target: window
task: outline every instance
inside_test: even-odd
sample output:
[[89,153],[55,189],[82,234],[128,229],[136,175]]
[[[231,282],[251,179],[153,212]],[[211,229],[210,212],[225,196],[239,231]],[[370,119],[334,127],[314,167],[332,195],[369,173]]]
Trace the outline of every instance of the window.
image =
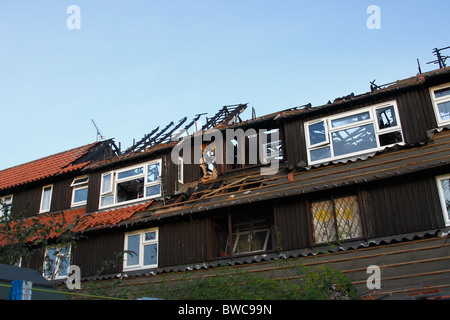
[[0,218],[6,215],[11,212],[12,200],[12,195],[8,195],[10,196],[0,197]]
[[46,212],[50,211],[51,202],[52,194],[52,190],[53,186],[51,185],[47,186],[45,186],[42,188],[42,192],[40,208],[40,213]]
[[305,124],[305,128],[308,153],[308,160],[310,164],[320,163],[326,161],[339,159],[367,152],[379,150],[385,147],[399,143],[403,143],[403,138],[396,103],[393,101],[368,108],[307,122]]
[[158,264],[158,231],[157,227],[152,229],[127,233],[125,236],[125,248],[124,263],[123,267],[124,271],[148,268],[155,268]]
[[445,224],[446,226],[450,226],[450,175],[444,175],[446,176],[441,176],[437,177],[437,181],[438,189],[440,197],[441,204],[444,217]]
[[347,196],[349,197],[333,198],[328,200],[315,202],[311,202],[311,212],[312,218],[314,239],[315,243],[325,243],[340,240],[344,240],[356,238],[361,238],[363,235],[359,206],[357,196]]
[[100,207],[104,207],[116,204],[133,202],[140,199],[153,198],[157,197],[161,195],[161,159],[143,164],[105,173],[102,176],[100,195]]
[[88,175],[83,177],[75,178],[72,183],[71,186],[73,188],[72,193],[72,206],[84,205],[87,203],[88,189],[88,183],[89,179]]
[[62,279],[68,277],[68,268],[70,264],[71,246],[69,245],[62,246],[51,246],[46,248],[44,261],[43,276],[48,279],[54,280],[58,279]]
[[263,143],[262,147],[263,149],[263,162],[266,163],[276,160],[282,160],[283,155],[282,154],[282,149],[281,140],[279,136],[279,129],[271,129],[273,130],[264,131],[263,134],[267,136],[262,139],[268,143]]
[[436,87],[430,88],[430,92],[432,101],[436,116],[437,122],[439,126],[443,125],[450,124],[450,84],[445,84],[447,85],[443,85]]

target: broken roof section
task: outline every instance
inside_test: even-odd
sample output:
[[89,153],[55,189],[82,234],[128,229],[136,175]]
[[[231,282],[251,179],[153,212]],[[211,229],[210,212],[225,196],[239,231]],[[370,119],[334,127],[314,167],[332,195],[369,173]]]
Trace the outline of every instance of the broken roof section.
[[[182,125],[187,121],[187,117],[180,119],[176,125],[172,120],[167,126],[160,130],[159,126],[146,135],[140,140],[124,151],[124,154],[128,154],[136,152],[142,152],[150,149],[156,145],[178,140],[184,134],[189,135],[200,130],[197,126],[197,122],[204,113],[195,115],[193,120],[182,128]],[[248,104],[240,104],[236,105],[232,105],[224,106],[211,118],[206,117],[206,123],[202,126],[201,130],[206,130],[214,128],[221,125],[229,125],[241,120],[239,116],[246,108]],[[193,133],[188,131],[194,126]]]

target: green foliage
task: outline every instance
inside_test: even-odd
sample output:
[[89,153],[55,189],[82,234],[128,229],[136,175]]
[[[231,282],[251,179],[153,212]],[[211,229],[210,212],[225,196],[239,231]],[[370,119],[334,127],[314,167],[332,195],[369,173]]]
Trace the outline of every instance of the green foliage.
[[292,276],[284,278],[275,278],[256,273],[244,272],[233,272],[223,270],[214,275],[205,276],[194,280],[188,278],[188,273],[178,279],[175,285],[161,285],[157,288],[150,286],[143,292],[133,293],[170,300],[316,300],[349,299],[357,294],[350,281],[339,271],[325,265],[321,265],[315,268],[310,268],[299,265],[295,265],[290,268]]
[[[40,255],[44,253],[48,245],[52,244],[57,248],[54,254],[61,254],[68,243],[74,246],[81,236],[71,230],[79,223],[79,217],[69,224],[63,213],[49,215],[48,219],[44,224],[39,217],[26,218],[26,210],[18,214],[13,214],[5,210],[5,214],[0,219],[0,238],[1,242],[0,251],[0,263],[14,265],[20,261],[25,262],[29,261],[34,255]],[[57,239],[50,239],[51,233],[58,233]]]

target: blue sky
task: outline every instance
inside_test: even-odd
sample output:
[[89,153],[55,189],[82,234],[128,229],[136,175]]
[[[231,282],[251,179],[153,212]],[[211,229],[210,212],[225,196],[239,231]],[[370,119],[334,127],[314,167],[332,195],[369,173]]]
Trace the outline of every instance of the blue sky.
[[[370,91],[370,80],[381,84],[416,75],[418,57],[424,73],[437,67],[425,63],[434,59],[432,48],[450,46],[449,24],[450,1],[325,0],[321,1],[279,0],[142,0],[116,1],[90,0],[4,1],[0,1],[0,93],[2,149],[0,153],[0,170],[9,167],[95,141],[97,133],[90,119],[94,119],[105,137],[112,138],[125,149],[158,126],[162,127],[185,116],[191,119],[195,114],[206,112],[212,117],[223,105],[249,103],[243,118],[251,118],[251,106],[256,109],[257,116],[309,103],[317,106],[350,93],[360,94]],[[365,23],[371,15],[366,12],[370,4],[380,7],[381,29],[369,29]],[[80,7],[80,29],[67,29],[66,20],[72,15],[65,12],[71,4]]]

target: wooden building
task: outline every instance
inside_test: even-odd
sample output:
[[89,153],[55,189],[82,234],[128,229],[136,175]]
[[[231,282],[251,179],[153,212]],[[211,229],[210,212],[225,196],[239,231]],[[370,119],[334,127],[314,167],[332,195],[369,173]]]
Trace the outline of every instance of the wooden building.
[[[450,206],[450,68],[442,68],[390,84],[360,95],[349,95],[320,106],[308,105],[242,121],[240,115],[247,105],[225,106],[201,128],[190,132],[195,122],[185,125],[186,118],[159,131],[155,130],[124,152],[117,151],[112,141],[101,142],[63,153],[67,156],[52,170],[52,157],[37,160],[42,171],[37,171],[30,163],[0,171],[0,199],[9,205],[13,213],[26,209],[29,217],[38,216],[44,218],[62,212],[68,220],[82,217],[75,230],[84,236],[70,251],[70,264],[79,266],[84,280],[103,280],[125,277],[152,280],[161,275],[195,270],[214,273],[217,266],[252,266],[271,263],[281,259],[302,261],[306,264],[328,263],[344,271],[362,293],[366,290],[367,268],[371,265],[381,266],[384,292],[395,293],[392,297],[408,296],[408,288],[425,287],[440,291],[450,290],[449,246]],[[200,163],[200,157],[207,155],[205,137],[211,132],[222,136],[209,151],[215,156],[215,162]],[[26,266],[42,270],[44,257],[37,257]],[[177,132],[185,133],[185,137],[169,140]],[[263,170],[275,164],[277,169],[269,174]],[[120,256],[125,249],[137,253]],[[196,144],[195,136],[203,138],[203,143]],[[104,267],[105,260],[114,262]]]

